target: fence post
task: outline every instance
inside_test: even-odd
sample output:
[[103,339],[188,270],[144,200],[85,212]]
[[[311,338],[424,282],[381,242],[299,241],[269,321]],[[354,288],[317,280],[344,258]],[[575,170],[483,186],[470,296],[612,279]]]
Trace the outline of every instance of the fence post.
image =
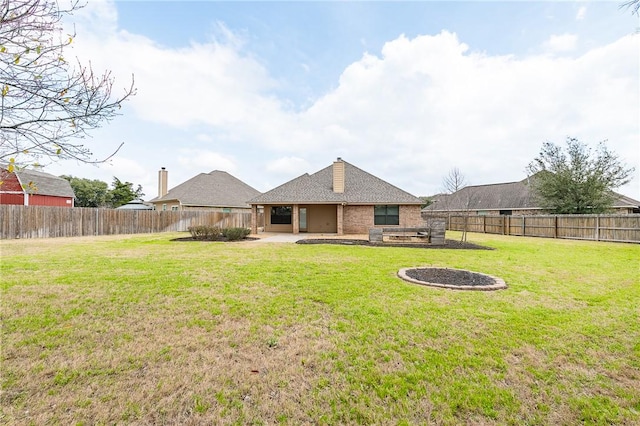
[[524,214],[522,217],[522,236],[526,236],[526,224],[525,226],[526,221],[526,217]]
[[595,241],[599,241],[600,240],[599,235],[600,215],[596,215],[595,228],[595,233],[594,238],[595,236]]
[[554,238],[557,238],[558,222],[558,215],[554,215],[554,232],[553,234]]

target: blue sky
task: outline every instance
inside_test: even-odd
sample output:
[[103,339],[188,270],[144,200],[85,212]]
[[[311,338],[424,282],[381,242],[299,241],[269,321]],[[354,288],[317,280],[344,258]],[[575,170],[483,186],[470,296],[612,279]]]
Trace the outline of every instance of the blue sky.
[[111,181],[113,176],[142,185],[148,200],[157,195],[157,170],[168,168],[170,188],[198,174],[222,169],[264,192],[305,172],[314,173],[339,157],[416,195],[430,195],[442,190],[442,179],[454,166],[460,169],[471,185],[524,180],[526,167],[547,140],[562,144],[568,135],[594,145],[603,139],[630,166],[637,168],[633,182],[618,191],[640,200],[640,111],[638,18],[612,2],[242,2],[90,1],[87,7],[68,20],[78,32],[72,53],[100,70],[111,69],[117,79],[115,88],[124,87],[134,73],[138,93],[123,109],[123,115],[94,133],[88,144],[99,158],[124,142],[122,150],[108,163],[97,167],[64,162],[49,167],[48,172]]

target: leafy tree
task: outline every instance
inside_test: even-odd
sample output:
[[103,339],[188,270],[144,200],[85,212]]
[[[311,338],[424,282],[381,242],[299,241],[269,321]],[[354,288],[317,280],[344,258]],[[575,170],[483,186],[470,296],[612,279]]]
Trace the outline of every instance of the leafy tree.
[[600,142],[594,156],[590,148],[575,138],[567,138],[566,145],[566,151],[561,147],[549,142],[544,143],[538,157],[528,167],[528,171],[534,175],[530,181],[533,189],[542,207],[555,214],[573,214],[604,213],[611,207],[615,199],[613,189],[628,183],[634,171],[621,162],[616,154],[608,150],[606,146],[606,141]]
[[133,183],[121,181],[115,176],[110,190],[108,183],[102,181],[63,175],[61,177],[69,181],[76,197],[75,205],[78,207],[115,208],[125,204],[136,199],[141,199],[145,195],[142,191],[141,185],[137,185],[137,189],[133,189]]
[[92,152],[81,143],[89,132],[114,118],[124,101],[135,93],[132,78],[131,85],[119,96],[111,96],[114,80],[109,72],[95,74],[90,64],[86,67],[77,60],[69,61],[65,56],[65,50],[74,40],[76,34],[62,35],[61,20],[81,7],[73,0],[68,8],[62,8],[57,0],[0,0],[0,162],[8,163],[10,170],[43,160],[74,159],[87,163],[100,163],[112,157],[119,149],[122,144],[109,156],[103,160],[91,159]]
[[75,194],[75,206],[80,207],[107,207],[110,205],[111,195],[107,183],[99,180],[93,180],[63,175],[61,177],[69,181],[72,188]]
[[423,209],[426,207],[430,206],[433,202],[433,201],[432,197],[424,196],[420,196],[417,198],[420,198],[422,200],[421,209]]
[[133,188],[133,183],[129,182],[122,182],[115,176],[112,184],[113,188],[110,192],[111,200],[111,207],[116,208],[129,202],[133,200],[142,198],[144,195],[140,184],[135,191]]

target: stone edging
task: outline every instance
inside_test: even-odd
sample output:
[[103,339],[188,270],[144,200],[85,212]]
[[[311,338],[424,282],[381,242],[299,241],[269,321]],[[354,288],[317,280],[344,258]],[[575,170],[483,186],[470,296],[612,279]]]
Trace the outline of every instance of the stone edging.
[[486,276],[494,280],[494,284],[490,285],[478,285],[474,286],[468,285],[457,285],[434,283],[418,280],[410,277],[405,273],[409,270],[418,269],[454,269],[452,268],[437,268],[429,266],[419,267],[403,268],[398,271],[398,277],[406,281],[416,284],[434,287],[460,290],[481,291],[490,291],[504,289],[508,288],[506,282],[500,278],[493,276],[472,271],[457,269],[456,270],[469,272],[475,274]]

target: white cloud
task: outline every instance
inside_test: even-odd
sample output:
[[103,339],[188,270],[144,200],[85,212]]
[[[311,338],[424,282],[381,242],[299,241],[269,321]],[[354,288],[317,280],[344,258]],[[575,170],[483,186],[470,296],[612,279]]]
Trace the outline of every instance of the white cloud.
[[130,105],[138,116],[149,121],[183,127],[199,123],[217,126],[245,124],[248,117],[262,116],[265,111],[279,110],[279,102],[265,94],[277,84],[268,75],[267,70],[256,60],[249,55],[242,54],[242,41],[221,23],[217,24],[209,42],[192,44],[179,48],[169,48],[159,45],[148,38],[117,29],[117,16],[113,2],[103,2],[89,3],[85,12],[78,16],[79,36],[74,46],[74,53],[86,62],[90,59],[96,70],[112,70],[118,84],[125,86],[134,74],[138,94],[130,100]]
[[230,173],[236,170],[237,166],[236,162],[232,157],[226,156],[216,152],[197,149],[180,149],[177,159],[180,166],[184,169],[192,171],[194,176],[199,172],[205,172],[207,173],[214,170],[220,170],[230,172]]
[[290,156],[288,157],[282,157],[270,162],[266,166],[266,171],[267,171],[276,175],[281,175],[289,177],[296,177],[307,172],[314,172],[314,170],[310,170],[310,164],[305,159],[297,157]]
[[586,16],[587,8],[586,6],[581,6],[578,10],[577,14],[575,19],[579,21],[580,21],[584,20]]
[[543,48],[547,51],[554,53],[561,52],[569,52],[575,50],[578,40],[578,36],[574,34],[563,34],[561,35],[551,35],[549,39],[543,44]]
[[213,142],[214,140],[211,135],[203,133],[198,133],[195,138],[198,142],[209,143]]
[[422,36],[409,40],[403,36],[386,44],[380,57],[367,55],[346,69],[341,78],[339,87],[321,99],[302,115],[305,125],[316,130],[313,134],[319,148],[337,152],[348,149],[344,159],[357,158],[375,166],[370,170],[388,170],[387,176],[417,193],[434,192],[449,168],[457,166],[472,178],[473,184],[518,179],[524,175],[524,169],[537,153],[542,143],[548,139],[562,144],[567,136],[576,136],[589,143],[608,138],[612,148],[631,161],[635,161],[637,149],[638,77],[637,51],[639,38],[630,36],[576,58],[537,56],[518,58],[510,56],[491,56],[472,52],[452,34],[444,32],[434,36]]
[[[242,172],[236,176],[250,183],[267,182],[277,186],[288,173],[289,178],[325,167],[338,156],[418,196],[439,192],[442,177],[457,166],[472,184],[517,180],[525,176],[525,168],[546,140],[562,144],[568,135],[593,143],[608,138],[610,148],[632,165],[638,166],[637,134],[640,109],[637,54],[640,36],[628,36],[610,44],[594,48],[579,56],[562,56],[576,48],[578,36],[574,34],[551,35],[544,47],[555,55],[491,55],[473,51],[450,31],[410,38],[403,35],[385,44],[379,56],[369,53],[345,68],[336,86],[302,111],[291,110],[269,92],[275,84],[266,67],[229,34],[224,39],[174,48],[163,47],[148,38],[103,26],[99,33],[80,32],[77,50],[120,77],[135,73],[139,93],[130,103],[127,119],[135,123],[132,134],[142,125],[161,129],[184,129],[195,143],[181,151],[174,140],[139,141],[148,145],[148,158],[139,158],[152,177],[167,160],[178,159],[171,173],[175,185],[201,172],[217,169]],[[640,188],[637,178],[633,188]]]
[[[80,22],[78,34],[81,37],[88,33],[85,29],[89,30],[93,34],[109,35],[117,32],[118,14],[113,0],[92,0],[91,2],[79,3],[73,0],[60,0],[59,5],[62,10],[71,10],[73,4],[77,4],[72,16],[74,21]],[[65,29],[70,32],[74,30],[70,21],[66,21]]]

